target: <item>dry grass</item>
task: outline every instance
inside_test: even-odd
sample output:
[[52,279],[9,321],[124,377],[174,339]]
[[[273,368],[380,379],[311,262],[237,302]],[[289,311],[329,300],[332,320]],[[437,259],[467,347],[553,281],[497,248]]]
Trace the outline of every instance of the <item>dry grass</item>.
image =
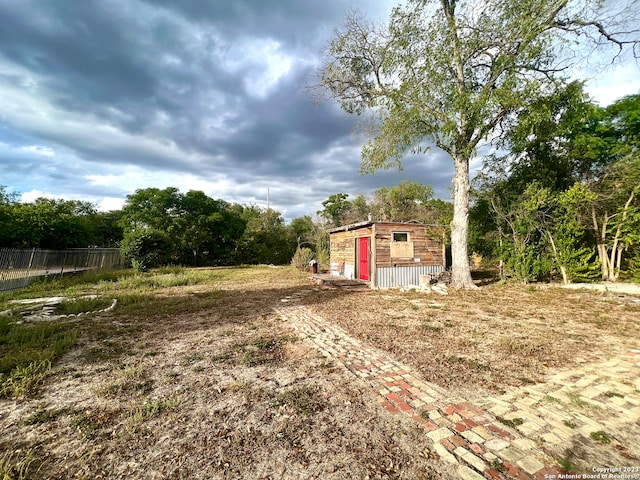
[[36,395],[19,400],[0,399],[1,467],[27,478],[187,478],[191,479],[340,478],[453,478],[446,463],[430,459],[423,430],[407,416],[390,416],[363,385],[294,337],[288,325],[272,312],[282,299],[302,289],[312,290],[299,301],[362,340],[384,349],[419,370],[430,381],[471,398],[540,380],[544,372],[611,357],[639,338],[639,305],[618,297],[557,289],[494,284],[475,292],[459,292],[444,296],[392,291],[323,290],[310,284],[305,275],[292,269],[259,267],[242,269],[199,269],[191,273],[179,269],[141,276],[133,275],[63,287],[74,295],[97,294],[120,301],[114,311],[84,318],[73,323],[79,334],[77,345],[56,364]]
[[424,430],[409,418],[389,416],[364,386],[296,339],[287,325],[272,312],[281,299],[311,284],[294,269],[263,268],[198,270],[196,281],[181,271],[161,272],[161,279],[130,276],[118,280],[73,286],[73,295],[96,293],[120,300],[114,311],[85,317],[73,324],[80,332],[76,346],[57,363],[36,395],[19,400],[0,400],[0,447],[7,472],[20,469],[24,478],[186,478],[190,479],[327,478],[341,479],[362,478],[453,478],[444,466],[425,455]]
[[385,349],[416,368],[430,381],[473,397],[502,391],[509,386],[518,386],[540,382],[544,374],[555,368],[576,366],[582,363],[608,359],[628,348],[637,348],[636,338],[640,338],[640,304],[629,302],[627,298],[584,291],[573,291],[545,285],[539,287],[516,284],[491,284],[478,291],[452,292],[447,296],[411,292],[385,291],[354,293],[333,290],[331,302],[324,301],[310,306],[318,313],[341,326],[354,336]]

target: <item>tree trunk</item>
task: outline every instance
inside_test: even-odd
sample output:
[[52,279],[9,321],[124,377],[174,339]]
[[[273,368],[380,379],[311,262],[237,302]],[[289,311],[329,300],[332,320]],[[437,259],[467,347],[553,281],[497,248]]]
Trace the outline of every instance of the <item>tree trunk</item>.
[[451,225],[452,278],[451,279],[451,286],[456,289],[476,289],[478,288],[474,283],[471,276],[468,253],[469,206],[469,193],[470,189],[469,172],[469,160],[458,154],[453,156],[455,168],[453,181],[454,187],[454,206],[453,219]]
[[549,240],[551,245],[554,258],[558,265],[563,279],[563,284],[565,285],[569,284],[569,280],[568,276],[567,271],[564,265],[561,261],[558,254],[552,234],[549,232],[547,232]]

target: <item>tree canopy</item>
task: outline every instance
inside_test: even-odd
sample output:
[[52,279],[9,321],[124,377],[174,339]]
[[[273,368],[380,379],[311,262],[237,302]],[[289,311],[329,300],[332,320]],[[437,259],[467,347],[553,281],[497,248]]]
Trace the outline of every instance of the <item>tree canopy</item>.
[[623,7],[617,12],[608,12],[605,19],[599,2],[571,2],[567,0],[488,0],[484,2],[445,0],[409,0],[405,5],[394,8],[387,27],[375,27],[357,13],[349,14],[343,29],[336,33],[327,48],[325,60],[320,72],[320,84],[349,113],[371,113],[375,119],[369,132],[369,141],[362,147],[362,169],[367,171],[399,165],[406,151],[424,152],[430,142],[451,155],[454,166],[453,190],[454,210],[452,225],[452,285],[459,288],[473,288],[468,259],[469,162],[479,145],[507,127],[514,114],[542,96],[554,91],[573,59],[561,47],[569,40],[591,38],[597,43],[609,43],[620,49],[638,45],[625,28],[615,31],[616,22],[631,20],[632,13]]

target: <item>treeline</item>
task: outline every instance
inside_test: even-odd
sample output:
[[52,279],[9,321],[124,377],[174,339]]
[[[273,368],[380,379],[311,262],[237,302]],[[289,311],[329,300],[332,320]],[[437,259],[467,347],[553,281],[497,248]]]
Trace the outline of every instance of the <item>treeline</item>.
[[[588,100],[580,83],[572,83],[556,94],[537,101],[503,126],[503,136],[497,140],[497,152],[485,159],[483,170],[474,180],[470,218],[469,249],[489,267],[499,267],[500,276],[526,282],[560,279],[564,281],[617,280],[621,277],[640,279],[640,95],[628,96],[603,109]],[[291,261],[302,269],[314,258],[325,268],[329,265],[328,228],[368,220],[410,222],[450,226],[453,204],[433,198],[433,188],[407,180],[395,186],[379,188],[369,197],[359,195],[350,200],[348,193],[335,193],[322,203],[322,210],[293,220],[288,226],[278,211],[213,199],[199,191],[180,192],[175,188],[144,188],[128,196],[122,211],[98,212],[87,202],[41,199],[24,205],[0,186],[0,247],[33,247],[57,249],[89,246],[120,247],[139,269],[166,264],[198,265],[285,264]]]
[[300,220],[287,227],[279,212],[254,206],[245,206],[211,198],[199,191],[190,191],[184,194],[172,187],[163,189],[153,188],[141,189],[128,196],[122,211],[98,212],[93,204],[86,202],[41,198],[29,203],[20,203],[16,194],[7,194],[5,187],[0,187],[0,248],[29,248],[60,249],[86,247],[119,247],[138,269],[170,264],[193,265],[225,265],[270,263],[283,264],[290,262],[301,234],[297,229],[305,222]]
[[93,246],[100,247],[119,247],[138,270],[168,264],[193,265],[283,264],[292,262],[304,269],[313,258],[325,269],[329,266],[329,244],[327,231],[330,227],[367,220],[410,221],[448,225],[452,212],[451,204],[433,198],[432,187],[406,181],[396,186],[379,188],[370,199],[360,195],[350,202],[346,193],[332,195],[322,203],[323,210],[292,220],[288,226],[279,212],[253,205],[247,206],[211,198],[200,191],[181,192],[174,187],[141,189],[128,196],[122,211],[98,212],[93,204],[86,202],[40,198],[30,203],[19,203],[17,194],[10,195],[0,186],[0,247],[59,249]]
[[520,113],[515,124],[509,126],[499,145],[505,154],[495,154],[486,159],[482,174],[476,178],[471,216],[470,251],[475,251],[499,262],[501,274],[527,282],[555,278],[568,282],[599,279],[617,281],[623,274],[640,280],[640,95],[627,96],[604,109],[592,103],[583,95],[581,83],[572,83],[557,94],[538,101]]

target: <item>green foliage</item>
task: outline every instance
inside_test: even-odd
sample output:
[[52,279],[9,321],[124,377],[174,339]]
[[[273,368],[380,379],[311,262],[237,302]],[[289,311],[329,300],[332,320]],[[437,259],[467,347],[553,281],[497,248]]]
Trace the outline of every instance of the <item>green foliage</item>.
[[235,253],[235,262],[242,264],[267,264],[284,265],[290,263],[296,248],[296,240],[291,233],[285,226],[284,221],[280,213],[272,209],[263,209],[256,206],[242,207],[241,217],[246,223],[246,228],[243,235],[238,241]]
[[126,232],[120,248],[123,255],[127,258],[131,260],[133,268],[137,271],[143,272],[151,268],[168,263],[171,258],[173,247],[170,237],[164,232],[159,230],[146,228],[143,227],[138,229]]
[[66,315],[90,312],[104,309],[110,306],[113,300],[109,298],[96,297],[98,298],[77,298],[64,300],[56,305],[55,309],[55,313],[59,315]]
[[302,247],[297,249],[291,262],[292,265],[301,271],[308,271],[310,263],[315,257],[314,252],[310,248]]
[[15,319],[0,315],[0,397],[15,397],[29,395],[48,373],[52,362],[69,350],[75,343],[78,333],[76,329],[64,324],[37,323],[33,325],[16,323]]
[[[369,139],[362,149],[362,168],[365,172],[400,165],[405,152],[423,153],[427,139],[450,155],[455,167],[452,242],[453,268],[452,285],[472,288],[467,255],[469,163],[480,143],[490,137],[498,127],[503,130],[515,114],[533,105],[530,111],[537,112],[536,100],[557,89],[558,79],[571,63],[571,58],[561,58],[558,43],[575,41],[593,26],[594,18],[601,18],[603,3],[597,3],[594,10],[574,8],[571,2],[558,3],[552,0],[500,0],[484,2],[480,13],[476,1],[411,0],[393,9],[387,28],[377,28],[356,14],[348,15],[344,28],[330,40],[321,74],[321,85],[348,113],[359,114],[370,111],[380,120],[369,132]],[[610,42],[621,47],[630,42],[634,47],[638,41],[622,42],[607,31],[608,26],[599,22],[594,43],[601,46]],[[545,135],[554,129],[539,119],[550,116],[550,110],[533,121]],[[586,11],[595,17],[585,18]]]
[[36,470],[34,473],[32,465],[35,459],[35,457],[32,449],[28,449],[23,455],[21,452],[11,452],[5,451],[0,457],[0,479],[5,480],[26,480],[32,478],[34,474],[38,474]]
[[343,220],[346,213],[349,209],[350,203],[347,199],[349,195],[342,193],[338,193],[333,195],[332,195],[326,200],[322,202],[324,209],[318,212],[318,213],[331,222],[331,226],[336,227],[340,226],[344,224]]

